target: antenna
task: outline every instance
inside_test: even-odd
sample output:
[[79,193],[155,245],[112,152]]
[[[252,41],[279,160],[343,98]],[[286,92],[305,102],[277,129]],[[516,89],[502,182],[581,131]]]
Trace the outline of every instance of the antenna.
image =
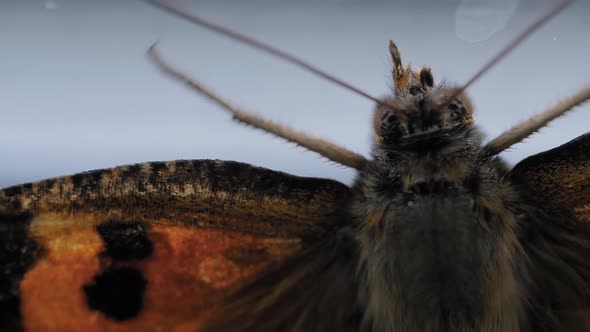
[[146,0],[146,1],[159,8],[216,33],[223,35],[229,38],[272,55],[312,73],[338,85],[372,101],[378,104],[391,108],[388,104],[352,85],[308,63],[297,57],[277,48],[250,37],[194,14],[190,14],[185,11],[166,2],[161,0]]
[[520,44],[525,40],[533,33],[573,2],[570,0],[559,0],[549,10],[539,17],[522,32],[512,40],[499,52],[490,60],[458,90],[440,106],[441,109],[449,105],[449,103],[462,93],[477,80],[504,58]]
[[[247,36],[197,15],[190,14],[170,4],[163,0],[144,0],[149,3],[163,10],[173,14],[195,24],[262,51],[277,57],[336,84],[376,103],[391,109],[391,105],[372,96],[349,83],[337,78],[314,66],[284,51]],[[530,24],[527,28],[511,41],[475,74],[459,89],[442,103],[439,108],[444,108],[452,101],[505,57],[533,33],[573,2],[572,0],[558,0],[550,9]]]

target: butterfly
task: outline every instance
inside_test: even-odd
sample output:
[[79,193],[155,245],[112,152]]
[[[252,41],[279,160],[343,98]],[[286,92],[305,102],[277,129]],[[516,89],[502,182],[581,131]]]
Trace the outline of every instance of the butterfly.
[[[376,102],[373,120],[374,142],[371,159],[239,109],[167,63],[154,45],[147,54],[165,73],[185,83],[231,112],[234,119],[292,141],[337,163],[359,170],[352,188],[328,179],[304,178],[236,162],[213,160],[184,160],[127,165],[9,187],[0,191],[0,322],[3,331],[59,330],[268,331],[538,331],[583,331],[588,329],[590,294],[590,267],[586,258],[590,252],[590,195],[590,136],[586,134],[557,148],[526,158],[511,169],[497,155],[590,97],[590,88],[586,88],[483,145],[481,135],[473,119],[473,104],[464,90],[485,68],[463,87],[437,82],[430,68],[405,66],[395,43],[388,45],[394,68],[391,74],[394,90],[389,98],[376,98],[280,51],[259,45]],[[253,40],[158,1],[152,2],[164,9],[253,45]],[[562,1],[537,22],[543,22],[567,4]]]

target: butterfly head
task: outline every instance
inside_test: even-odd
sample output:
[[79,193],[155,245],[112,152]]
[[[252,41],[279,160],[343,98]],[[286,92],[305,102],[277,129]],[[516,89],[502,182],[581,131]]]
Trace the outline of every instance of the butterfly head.
[[395,88],[394,97],[386,99],[384,104],[378,105],[374,119],[374,128],[378,141],[385,144],[402,147],[424,142],[441,141],[459,134],[473,126],[473,107],[469,98],[463,93],[457,94],[460,88],[454,87],[436,86],[430,68],[424,67],[417,69],[402,65],[397,47],[391,42],[390,47],[393,63],[393,80]]

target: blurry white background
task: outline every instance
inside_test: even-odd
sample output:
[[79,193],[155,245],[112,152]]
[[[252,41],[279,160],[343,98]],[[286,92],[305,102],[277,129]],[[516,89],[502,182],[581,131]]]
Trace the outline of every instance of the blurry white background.
[[[333,141],[369,156],[372,103],[274,58],[191,25],[139,1],[99,0],[3,0],[0,6],[0,187],[93,169],[145,161],[214,158],[242,161],[299,175],[333,178],[350,184],[354,172],[269,135],[231,122],[230,117],[210,102],[161,74],[143,55],[150,44],[159,39],[161,52],[173,63],[244,108]],[[395,39],[406,62],[431,66],[436,78],[462,83],[531,21],[552,4],[550,0],[468,0],[396,1],[328,0],[320,2],[310,0],[194,1],[175,1],[186,8],[297,55],[375,95],[388,94],[390,63],[387,47],[388,39]],[[490,138],[590,82],[589,2],[579,0],[550,22],[469,90],[476,105],[478,122]],[[586,105],[503,154],[511,163],[563,143],[590,130],[590,105]]]

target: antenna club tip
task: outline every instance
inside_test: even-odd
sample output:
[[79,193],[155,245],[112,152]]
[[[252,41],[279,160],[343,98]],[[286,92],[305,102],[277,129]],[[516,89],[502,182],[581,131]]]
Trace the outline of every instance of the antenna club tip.
[[153,61],[155,60],[156,62],[159,57],[157,50],[157,49],[159,42],[160,41],[156,41],[150,45],[146,51],[145,55]]
[[389,49],[391,53],[399,53],[397,46],[394,42],[393,40],[389,40]]
[[148,48],[146,52],[148,54],[152,54],[156,52],[156,49],[158,45],[159,41],[155,41],[155,42],[151,44]]

